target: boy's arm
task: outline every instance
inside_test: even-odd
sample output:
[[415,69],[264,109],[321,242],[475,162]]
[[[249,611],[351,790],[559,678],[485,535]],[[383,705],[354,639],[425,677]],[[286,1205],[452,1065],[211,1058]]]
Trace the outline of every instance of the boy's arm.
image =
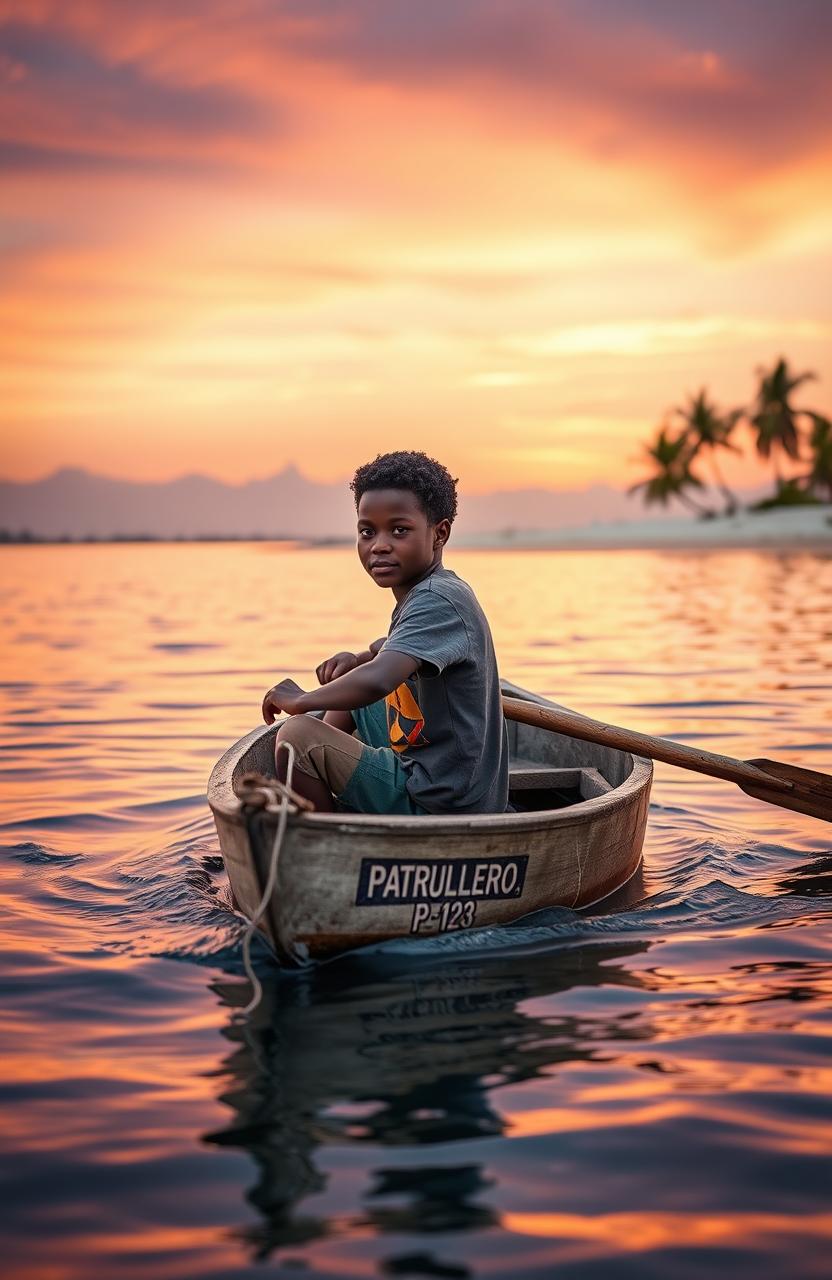
[[306,693],[291,679],[283,680],[267,692],[263,701],[263,716],[266,723],[272,723],[276,716],[281,711],[291,715],[320,710],[351,710],[368,705],[386,696],[417,670],[420,661],[402,653],[385,649],[371,660],[324,684],[318,689]]
[[320,684],[326,684],[358,666],[370,662],[378,653],[385,641],[386,637],[382,637],[369,645],[367,649],[358,653],[353,653],[349,651],[340,651],[320,664],[316,669],[316,676]]

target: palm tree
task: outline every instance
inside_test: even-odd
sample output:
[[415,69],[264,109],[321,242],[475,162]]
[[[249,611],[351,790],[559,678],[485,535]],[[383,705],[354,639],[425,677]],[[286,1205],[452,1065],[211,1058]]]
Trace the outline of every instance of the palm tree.
[[769,374],[761,366],[757,370],[760,383],[757,395],[756,411],[749,418],[757,433],[756,447],[760,456],[766,459],[771,457],[779,487],[781,478],[777,463],[779,452],[792,459],[800,457],[800,437],[796,418],[802,411],[796,409],[789,403],[789,397],[796,388],[806,381],[817,377],[813,372],[791,375],[785,358],[781,357]]
[[732,515],[738,510],[739,504],[736,497],[726,484],[717,462],[716,454],[719,449],[727,449],[736,452],[741,452],[730,440],[731,434],[744,411],[740,408],[721,415],[714,404],[708,402],[706,389],[702,388],[696,397],[688,396],[688,405],[684,408],[676,408],[674,412],[678,415],[683,434],[691,441],[691,462],[701,450],[708,450],[711,466],[717,485],[725,500],[725,515]]
[[689,470],[692,457],[691,447],[685,434],[671,436],[669,429],[666,425],[660,428],[653,444],[645,447],[646,459],[655,464],[656,470],[654,475],[631,486],[628,493],[643,491],[644,500],[647,505],[655,502],[666,506],[671,498],[676,498],[700,516],[711,517],[714,513],[694,501],[685,491],[689,488],[703,488],[702,482]]
[[832,501],[832,422],[822,415],[808,411],[813,424],[810,440],[810,446],[813,452],[810,471],[807,478],[810,489],[826,489],[830,501]]

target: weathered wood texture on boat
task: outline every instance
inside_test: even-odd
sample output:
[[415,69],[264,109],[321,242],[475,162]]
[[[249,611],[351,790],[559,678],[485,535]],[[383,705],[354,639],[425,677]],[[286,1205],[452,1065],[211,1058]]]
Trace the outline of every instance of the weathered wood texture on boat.
[[[595,903],[624,884],[639,866],[653,769],[650,761],[511,721],[508,726],[512,763],[512,784],[518,800],[555,785],[573,790],[577,804],[505,814],[423,816],[308,814],[290,820],[280,855],[276,888],[263,921],[263,931],[280,958],[298,963],[392,937],[500,924],[551,905],[579,907]],[[244,915],[252,916],[265,886],[276,817],[266,812],[247,826],[234,790],[241,777],[250,770],[273,776],[274,726],[262,726],[225,753],[212,774],[209,795],[234,896]],[[547,705],[546,701],[504,682],[503,693]]]

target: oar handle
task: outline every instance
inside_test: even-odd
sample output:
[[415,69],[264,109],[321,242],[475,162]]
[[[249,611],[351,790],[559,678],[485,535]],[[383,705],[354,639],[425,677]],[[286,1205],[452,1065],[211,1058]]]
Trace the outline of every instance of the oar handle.
[[542,706],[525,700],[503,697],[504,714],[507,718],[569,736],[592,742],[712,776],[742,784],[753,784],[786,794],[793,790],[793,784],[743,761],[599,721],[568,710]]

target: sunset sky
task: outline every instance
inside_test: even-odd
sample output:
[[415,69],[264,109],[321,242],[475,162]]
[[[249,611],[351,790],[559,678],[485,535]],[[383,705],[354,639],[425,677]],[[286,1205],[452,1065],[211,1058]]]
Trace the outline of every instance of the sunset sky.
[[[2,439],[0,476],[31,481],[65,465],[133,479],[168,479],[194,470],[235,482],[270,475],[292,460],[315,480],[338,480],[378,450],[419,447],[443,459],[474,490],[540,485],[573,489],[597,481],[623,486],[640,477],[639,450],[667,409],[704,384],[725,408],[749,401],[756,367],[785,354],[793,368],[817,372],[796,403],[832,411],[832,5],[824,0],[182,0],[72,0],[0,0],[0,107],[2,115]],[[752,482],[763,473],[747,459],[728,468],[733,480]]]

